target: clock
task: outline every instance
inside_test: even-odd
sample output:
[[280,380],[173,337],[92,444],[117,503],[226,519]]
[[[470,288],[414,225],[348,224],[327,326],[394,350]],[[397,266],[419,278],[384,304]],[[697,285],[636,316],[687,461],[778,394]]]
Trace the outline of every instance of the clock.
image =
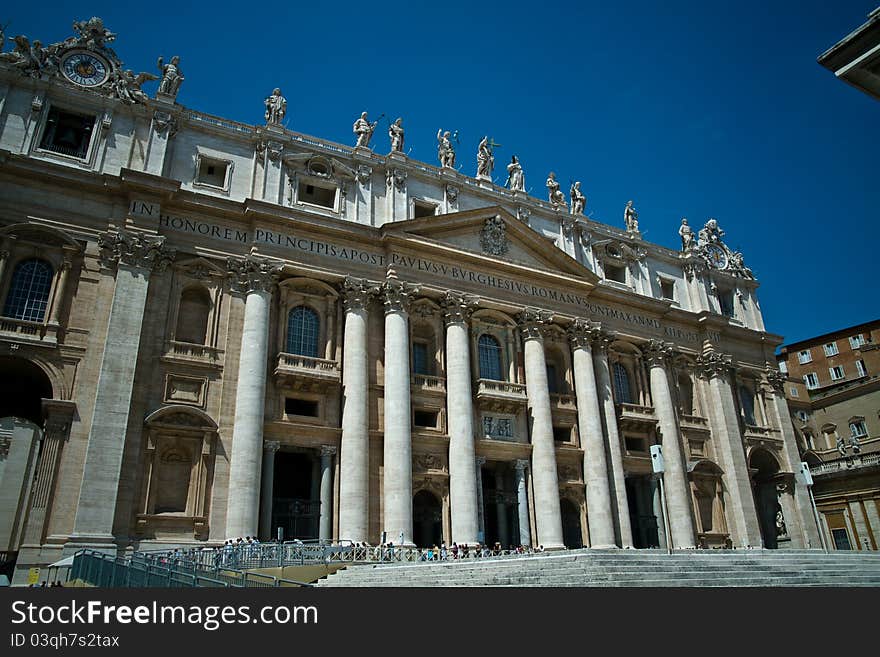
[[110,68],[107,62],[102,58],[88,51],[77,50],[66,53],[61,59],[61,69],[65,77],[75,84],[86,87],[96,87],[106,82],[109,76]]
[[713,244],[708,246],[707,245],[705,252],[709,265],[716,269],[723,270],[727,268],[728,264],[728,256],[722,248]]

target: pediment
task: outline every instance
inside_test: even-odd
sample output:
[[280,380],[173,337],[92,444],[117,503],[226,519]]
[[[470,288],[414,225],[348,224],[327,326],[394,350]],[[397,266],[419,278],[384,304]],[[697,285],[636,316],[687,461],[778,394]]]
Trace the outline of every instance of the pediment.
[[174,263],[174,268],[195,279],[204,279],[212,277],[223,277],[227,275],[226,270],[222,268],[212,261],[202,257],[196,257],[178,261]]
[[531,229],[503,208],[495,206],[469,211],[421,218],[385,225],[382,230],[387,236],[395,235],[416,242],[422,242],[427,246],[432,243],[483,258],[494,259],[502,263],[521,265],[531,269],[577,277],[595,284],[599,279],[592,271],[561,250],[549,239]]

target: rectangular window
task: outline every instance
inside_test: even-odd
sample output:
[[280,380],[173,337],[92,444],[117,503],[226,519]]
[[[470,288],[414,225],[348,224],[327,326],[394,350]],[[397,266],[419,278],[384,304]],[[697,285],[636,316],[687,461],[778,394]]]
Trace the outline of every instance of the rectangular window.
[[788,374],[788,370],[787,363],[786,361],[779,361],[778,364],[779,371],[783,373],[784,374]]
[[790,390],[790,392],[791,396],[796,398],[799,396],[798,391],[799,390],[795,387],[791,387]]
[[851,349],[855,350],[859,348],[865,344],[865,340],[862,334],[857,334],[849,338],[849,342],[851,347]]
[[313,400],[308,400],[296,398],[285,398],[285,414],[312,417],[318,417],[319,413],[318,402]]
[[413,342],[413,373],[421,375],[430,375],[428,360],[428,345],[424,342]]
[[848,535],[845,529],[833,529],[831,530],[836,550],[852,550]]
[[805,384],[808,389],[813,389],[818,388],[818,381],[817,377],[815,373],[807,373],[803,377]]
[[733,290],[718,290],[718,298],[722,315],[731,318],[735,318],[735,312],[733,300]]
[[808,363],[812,361],[811,353],[810,350],[803,350],[798,353],[798,359],[800,364]]
[[627,283],[626,276],[626,267],[605,263],[605,278],[619,283],[625,284]]
[[413,218],[427,217],[436,215],[436,205],[427,201],[415,200],[413,202]]
[[856,420],[850,423],[850,428],[851,436],[858,438],[867,437],[867,431],[866,426],[864,420]]
[[328,187],[316,185],[305,182],[300,182],[298,189],[298,201],[331,209],[335,208],[337,190],[336,187]]
[[860,377],[864,377],[867,376],[866,366],[863,360],[857,360],[856,363],[857,370]]
[[571,427],[553,427],[554,442],[570,442],[571,438]]
[[40,148],[56,153],[80,159],[86,159],[95,123],[95,116],[79,114],[62,110],[56,107],[51,107],[40,144]]
[[837,355],[839,352],[835,341],[824,345],[824,352],[826,357],[831,356]]
[[559,390],[556,366],[552,363],[546,363],[546,369],[548,384],[548,390],[550,394],[557,394]]
[[809,414],[806,411],[800,410],[796,412],[796,414],[797,418],[802,422],[807,422],[809,418]]
[[646,452],[646,446],[644,438],[625,437],[625,445],[627,453],[632,453],[637,452],[642,453]]
[[435,411],[414,410],[414,425],[418,427],[434,428],[438,428],[439,413]]
[[844,378],[844,371],[843,366],[835,366],[828,369],[832,380],[836,381],[840,380]]
[[661,298],[668,300],[674,300],[674,281],[665,279],[661,279],[660,284]]
[[227,182],[227,176],[230,164],[229,162],[209,157],[199,156],[199,163],[196,181],[199,184],[225,189]]

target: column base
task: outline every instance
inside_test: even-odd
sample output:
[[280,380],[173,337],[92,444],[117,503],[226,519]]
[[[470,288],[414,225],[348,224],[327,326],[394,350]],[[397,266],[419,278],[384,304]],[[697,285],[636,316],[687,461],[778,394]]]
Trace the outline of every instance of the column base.
[[70,556],[81,550],[86,549],[93,550],[115,556],[119,551],[119,547],[113,535],[93,535],[89,536],[81,535],[74,535],[63,545],[62,554],[65,557]]

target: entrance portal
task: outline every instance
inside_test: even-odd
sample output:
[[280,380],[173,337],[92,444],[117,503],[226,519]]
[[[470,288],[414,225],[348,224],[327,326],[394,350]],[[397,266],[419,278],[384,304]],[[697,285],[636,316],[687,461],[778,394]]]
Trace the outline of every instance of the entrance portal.
[[415,545],[421,549],[442,544],[442,503],[434,494],[426,490],[421,490],[414,495],[413,502],[413,535]]
[[754,496],[764,547],[768,549],[776,549],[781,528],[785,527],[781,506],[779,502],[776,481],[780,468],[779,464],[773,455],[765,449],[755,449],[749,457],[749,466],[755,473],[753,478]]
[[568,499],[562,498],[560,502],[563,532],[563,541],[566,548],[575,549],[583,547],[583,542],[580,511],[577,505]]
[[650,475],[627,476],[625,480],[634,547],[640,549],[661,547],[659,538],[658,521],[654,508],[654,489],[655,485]]
[[277,528],[282,528],[284,540],[294,539],[309,540],[318,538],[320,510],[320,500],[316,491],[317,477],[315,473],[317,459],[308,453],[280,451],[275,455],[272,519],[272,538],[276,536]]
[[513,480],[513,472],[502,463],[496,463],[494,468],[484,467],[481,471],[483,490],[483,513],[485,533],[485,543],[490,546],[499,542],[504,549],[519,544],[518,500],[515,491],[515,484]]

